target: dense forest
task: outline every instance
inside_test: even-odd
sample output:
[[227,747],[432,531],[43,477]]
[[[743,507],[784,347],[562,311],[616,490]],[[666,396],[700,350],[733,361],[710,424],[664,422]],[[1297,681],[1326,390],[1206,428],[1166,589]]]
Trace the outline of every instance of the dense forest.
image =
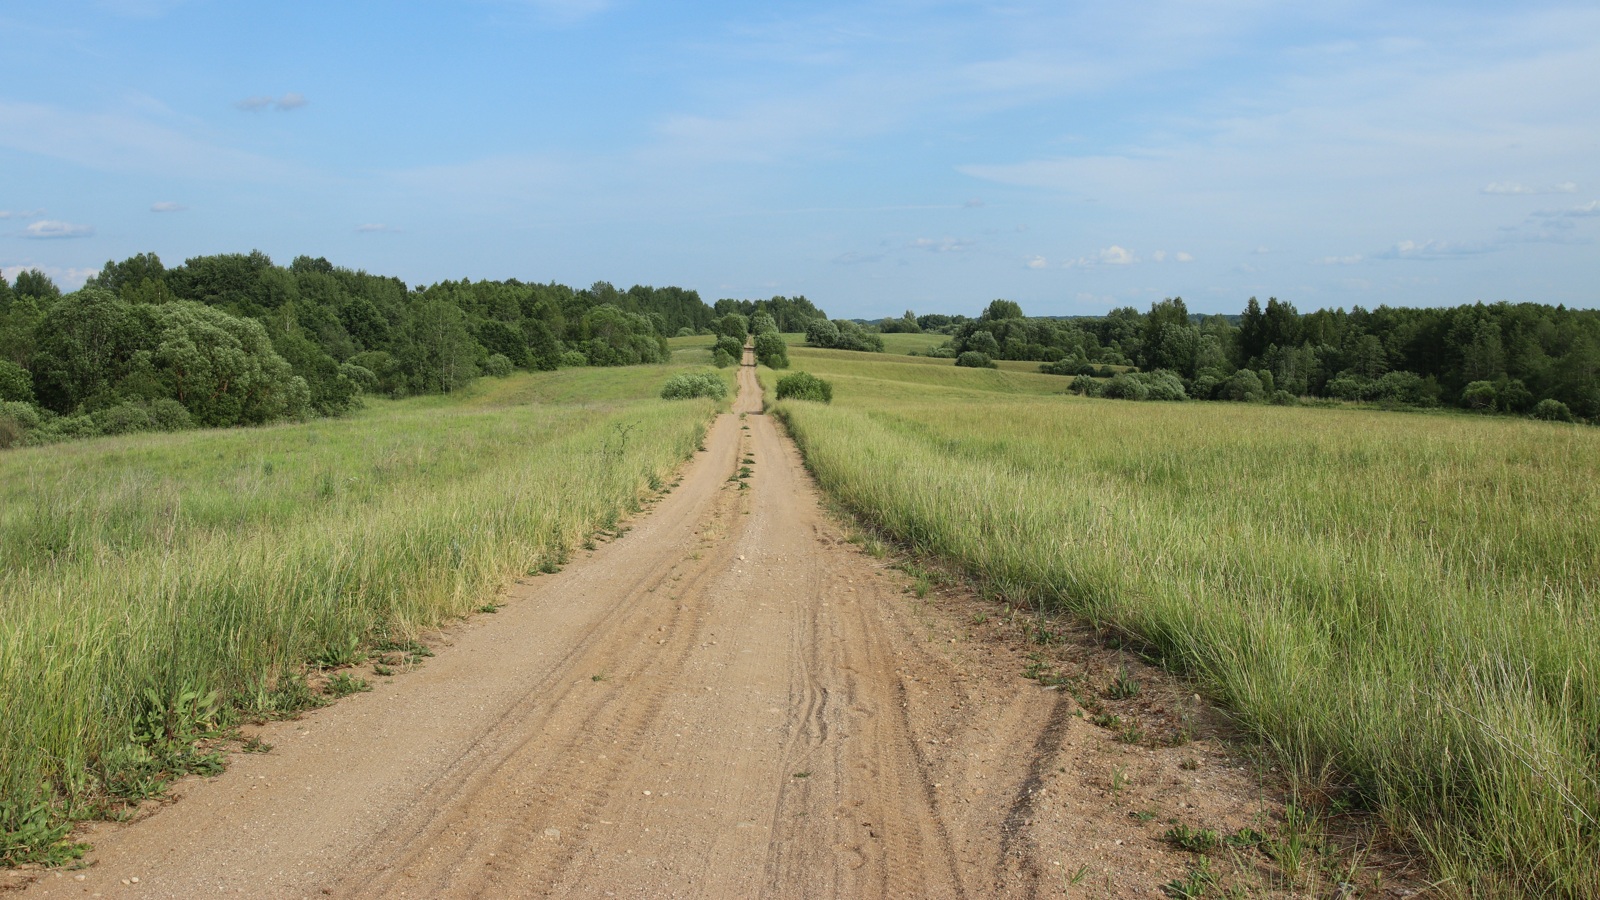
[[1073,390],[1129,399],[1211,399],[1289,403],[1304,398],[1366,401],[1408,406],[1447,406],[1560,419],[1600,420],[1600,312],[1526,303],[1479,304],[1449,308],[1356,308],[1299,313],[1292,304],[1269,298],[1264,308],[1252,297],[1240,317],[1190,315],[1181,297],[1154,303],[1148,313],[1124,307],[1102,317],[1070,319],[1027,318],[1015,302],[995,300],[977,320],[936,315],[883,320],[891,329],[949,333],[949,343],[935,352],[967,365],[986,365],[992,359],[1040,361],[1044,372],[1074,376]]
[[100,434],[258,423],[316,415],[339,415],[359,404],[362,394],[397,396],[454,391],[480,375],[504,375],[513,370],[664,362],[670,358],[666,338],[678,334],[710,334],[712,324],[731,311],[763,312],[798,330],[824,314],[803,298],[750,301],[722,300],[715,311],[692,290],[638,286],[622,291],[603,281],[584,289],[511,281],[448,281],[412,289],[400,280],[337,267],[325,259],[302,256],[283,268],[260,252],[197,257],[168,269],[154,253],[109,263],[80,290],[65,295],[41,272],[23,271],[12,284],[0,277],[0,446]]

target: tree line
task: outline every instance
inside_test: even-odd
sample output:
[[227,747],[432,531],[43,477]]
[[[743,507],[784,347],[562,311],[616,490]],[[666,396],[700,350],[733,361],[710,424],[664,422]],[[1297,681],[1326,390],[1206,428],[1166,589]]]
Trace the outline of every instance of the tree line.
[[411,289],[401,280],[335,266],[325,259],[300,256],[285,268],[259,252],[194,257],[171,269],[149,252],[107,264],[78,291],[64,294],[47,276],[35,270],[20,272],[12,283],[0,276],[0,445],[109,433],[244,424],[347,412],[366,394],[393,396],[452,392],[480,376],[581,365],[610,366],[669,361],[668,335],[707,332],[718,315],[691,289],[636,286],[624,291],[602,281],[584,289],[516,281],[447,281]]
[[934,352],[967,365],[987,365],[991,359],[1039,361],[1044,372],[1075,376],[1074,391],[1137,399],[1209,399],[1290,403],[1302,398],[1362,401],[1411,406],[1445,406],[1567,420],[1600,421],[1600,312],[1530,303],[1481,303],[1448,308],[1325,309],[1301,315],[1292,304],[1270,298],[1264,307],[1252,297],[1239,317],[1191,315],[1180,297],[1155,302],[1146,314],[1127,306],[1103,316],[1072,319],[1028,318],[1014,301],[997,300],[977,319],[928,315],[915,319],[919,330],[948,333],[951,340]]

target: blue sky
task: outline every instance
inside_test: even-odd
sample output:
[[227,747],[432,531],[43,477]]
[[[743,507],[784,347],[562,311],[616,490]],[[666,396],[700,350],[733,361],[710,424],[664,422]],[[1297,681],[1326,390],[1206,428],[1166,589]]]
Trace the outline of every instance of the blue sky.
[[172,266],[193,255],[261,249],[283,264],[302,252],[419,283],[460,277],[682,285],[714,298],[805,294],[835,316],[978,311],[992,298],[1017,299],[1030,314],[1093,314],[1181,294],[1195,311],[1239,312],[1248,296],[1277,296],[1301,307],[1451,304],[1502,299],[1600,307],[1600,7],[1594,3],[1216,2],[981,4],[946,2],[650,3],[627,0],[463,0],[451,3],[259,3],[169,0],[0,1],[0,270],[39,267],[70,288],[108,260],[153,250]]

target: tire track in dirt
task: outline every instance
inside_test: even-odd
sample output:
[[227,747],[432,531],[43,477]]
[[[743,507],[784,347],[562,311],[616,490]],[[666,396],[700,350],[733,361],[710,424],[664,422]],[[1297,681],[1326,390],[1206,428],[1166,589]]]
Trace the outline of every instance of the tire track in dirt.
[[[1118,848],[1095,857],[1070,844],[1083,830],[1040,828],[1040,819],[1096,815],[1043,800],[1059,772],[1082,796],[1099,791],[1086,773],[1106,739],[1069,715],[1070,701],[1022,679],[1016,653],[972,642],[959,619],[904,595],[905,580],[845,542],[840,526],[828,517],[793,445],[761,411],[760,390],[748,350],[733,413],[719,417],[679,484],[625,534],[557,573],[516,586],[500,613],[454,628],[436,657],[418,670],[304,718],[263,729],[273,753],[238,756],[225,775],[183,783],[179,801],[132,825],[95,827],[94,867],[80,876],[46,875],[26,895],[447,897],[506,896],[727,897],[945,897],[1032,896],[1056,891],[1062,860],[1106,859],[1108,896],[1147,892],[1182,860],[1161,859],[1111,889]],[[1114,830],[1119,812],[1094,820]]]

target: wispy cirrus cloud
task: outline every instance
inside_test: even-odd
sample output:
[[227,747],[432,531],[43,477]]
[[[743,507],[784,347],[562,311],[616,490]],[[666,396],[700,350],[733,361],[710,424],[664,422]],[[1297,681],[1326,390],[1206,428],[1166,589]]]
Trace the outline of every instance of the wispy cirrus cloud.
[[0,220],[35,218],[41,216],[45,213],[45,209],[35,209],[33,210],[0,210]]
[[363,223],[355,227],[354,231],[357,233],[401,233],[402,230],[396,227],[380,223]]
[[150,211],[158,213],[165,213],[186,211],[189,207],[172,201],[159,201],[151,204]]
[[1419,241],[1403,240],[1374,257],[1382,259],[1427,260],[1445,260],[1479,256],[1493,251],[1495,247],[1491,244],[1474,242],[1470,243],[1435,240]]
[[93,225],[72,223],[58,220],[39,220],[27,225],[21,236],[31,239],[65,239],[87,237],[94,235]]
[[1600,216],[1600,201],[1592,201],[1586,204],[1561,210],[1541,210],[1531,214],[1536,217],[1546,219],[1563,218],[1586,218]]
[[908,248],[923,250],[935,253],[952,253],[965,251],[975,246],[976,242],[972,240],[949,237],[937,238],[924,238],[915,239],[907,244]]
[[289,92],[279,97],[275,97],[268,95],[257,95],[241,99],[233,103],[234,108],[246,112],[260,112],[272,109],[282,112],[293,111],[307,106],[309,101],[303,94],[296,92]]
[[119,172],[138,171],[187,177],[234,178],[249,181],[267,181],[306,176],[303,171],[270,158],[214,143],[202,137],[127,112],[88,113],[40,104],[11,102],[0,98],[0,147],[66,161],[97,170]]
[[1495,182],[1487,184],[1481,189],[1481,193],[1493,195],[1528,195],[1571,194],[1577,192],[1579,186],[1574,182],[1569,181],[1550,185],[1528,185],[1517,182]]

